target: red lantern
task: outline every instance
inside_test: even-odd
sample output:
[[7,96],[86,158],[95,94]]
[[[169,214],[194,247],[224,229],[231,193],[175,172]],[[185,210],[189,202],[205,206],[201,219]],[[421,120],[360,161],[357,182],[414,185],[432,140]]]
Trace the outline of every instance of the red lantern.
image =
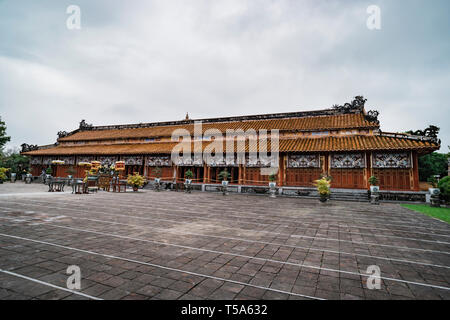
[[118,171],[124,171],[125,169],[125,162],[123,161],[116,161],[115,164],[115,170]]

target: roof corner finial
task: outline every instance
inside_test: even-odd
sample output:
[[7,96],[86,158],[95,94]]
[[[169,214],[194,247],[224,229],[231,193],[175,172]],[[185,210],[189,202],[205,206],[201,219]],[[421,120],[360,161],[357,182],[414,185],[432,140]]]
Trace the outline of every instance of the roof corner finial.
[[188,112],[186,114],[185,120],[190,120]]

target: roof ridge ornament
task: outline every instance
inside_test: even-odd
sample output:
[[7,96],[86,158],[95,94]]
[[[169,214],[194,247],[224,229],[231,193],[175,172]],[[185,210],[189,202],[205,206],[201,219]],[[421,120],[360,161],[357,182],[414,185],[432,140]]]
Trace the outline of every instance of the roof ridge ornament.
[[413,131],[412,130],[404,132],[412,137],[420,138],[423,140],[430,140],[440,145],[442,140],[438,139],[438,136],[440,129],[439,127],[433,125],[429,125],[426,129]]
[[58,138],[62,138],[67,136],[70,134],[66,131],[60,131],[57,133],[58,137]]
[[371,110],[366,113],[365,110],[365,104],[367,100],[362,96],[356,96],[350,103],[346,103],[343,105],[333,105],[332,109],[339,115],[344,114],[352,114],[350,113],[360,114],[362,113],[367,121],[372,122],[379,124],[378,115],[379,117],[379,111],[375,110]]
[[343,105],[333,105],[333,109],[339,114],[360,113],[362,113],[364,109],[365,103],[368,100],[361,96],[356,96],[350,103],[346,103]]
[[39,150],[39,146],[37,145],[31,145],[24,143],[20,146],[22,147],[22,151],[20,152],[27,152],[32,151]]
[[79,129],[82,130],[89,130],[93,128],[93,125],[91,124],[85,123],[87,122],[83,119],[82,119],[79,125]]

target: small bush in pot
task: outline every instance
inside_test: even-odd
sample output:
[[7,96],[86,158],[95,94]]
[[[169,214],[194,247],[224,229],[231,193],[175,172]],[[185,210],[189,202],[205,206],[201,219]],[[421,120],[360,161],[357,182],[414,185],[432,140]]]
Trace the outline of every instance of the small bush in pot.
[[328,199],[331,192],[330,189],[331,184],[330,180],[325,177],[315,181],[315,185],[319,194],[320,198],[318,199],[322,202],[326,202]]
[[161,168],[157,167],[155,167],[152,171],[152,173],[155,177],[154,188],[155,186],[155,191],[160,191],[160,185],[161,185],[160,181],[162,173],[162,172]]
[[379,182],[378,178],[375,176],[371,176],[368,181],[370,185],[370,188],[371,192],[378,192],[379,190],[378,184]]
[[7,181],[7,176],[6,174],[8,170],[9,172],[9,169],[7,168],[0,168],[0,184],[2,184],[6,179]]
[[218,177],[222,184],[221,189],[223,195],[227,195],[228,186],[229,180],[231,176],[227,169],[225,169],[219,173],[218,176]]
[[137,172],[132,175],[129,175],[127,181],[128,184],[132,186],[134,192],[137,192],[139,187],[141,187],[144,185],[145,181],[144,177],[140,175]]
[[185,185],[186,191],[187,193],[191,193],[192,187],[192,180],[194,176],[193,172],[191,170],[187,170],[185,173]]

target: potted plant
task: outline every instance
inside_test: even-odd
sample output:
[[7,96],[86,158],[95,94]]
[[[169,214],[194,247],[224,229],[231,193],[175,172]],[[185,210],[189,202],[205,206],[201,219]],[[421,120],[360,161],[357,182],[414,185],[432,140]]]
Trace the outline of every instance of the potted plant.
[[73,166],[70,166],[66,171],[67,175],[68,173],[69,184],[70,185],[73,178],[76,172],[76,171]]
[[370,185],[370,202],[373,204],[379,204],[379,193],[378,178],[374,176],[371,176],[368,180],[368,181]]
[[155,191],[159,192],[160,190],[160,183],[162,172],[161,168],[157,167],[155,167],[152,171],[152,172],[155,177]]
[[46,177],[47,179],[50,178],[53,172],[52,168],[50,167],[49,166],[46,170]]
[[187,193],[191,193],[192,187],[192,179],[194,176],[193,172],[191,170],[187,170],[185,173],[185,185],[186,191]]
[[330,179],[326,178],[328,177],[323,177],[320,179],[315,181],[315,185],[317,188],[320,198],[319,197],[320,202],[325,203],[328,199],[331,192],[330,189],[331,184]]
[[31,184],[32,180],[32,175],[30,171],[27,171],[25,170],[24,180],[26,184]]
[[228,180],[231,176],[229,172],[228,172],[226,168],[225,169],[221,171],[218,175],[219,180],[221,181],[222,187],[221,186],[223,194],[224,195],[228,194],[227,193],[227,190],[229,182]]
[[145,181],[144,177],[140,175],[138,175],[140,174],[136,172],[132,175],[128,175],[127,183],[132,186],[134,192],[137,192],[139,187],[141,187],[144,185]]
[[273,174],[269,175],[268,180],[269,178],[269,185],[270,197],[274,198],[276,197],[275,192],[276,194],[276,180],[277,176],[274,172]]
[[0,184],[4,184],[3,183],[7,178],[6,172],[10,169],[1,167],[0,170]]
[[378,184],[379,182],[377,177],[373,176],[371,176],[368,181],[370,185],[370,191],[373,192],[379,192],[379,188]]
[[435,207],[439,207],[440,205],[440,190],[438,187],[438,181],[436,177],[437,176],[432,176],[428,178],[427,181],[432,187],[430,188],[429,189],[431,206]]

